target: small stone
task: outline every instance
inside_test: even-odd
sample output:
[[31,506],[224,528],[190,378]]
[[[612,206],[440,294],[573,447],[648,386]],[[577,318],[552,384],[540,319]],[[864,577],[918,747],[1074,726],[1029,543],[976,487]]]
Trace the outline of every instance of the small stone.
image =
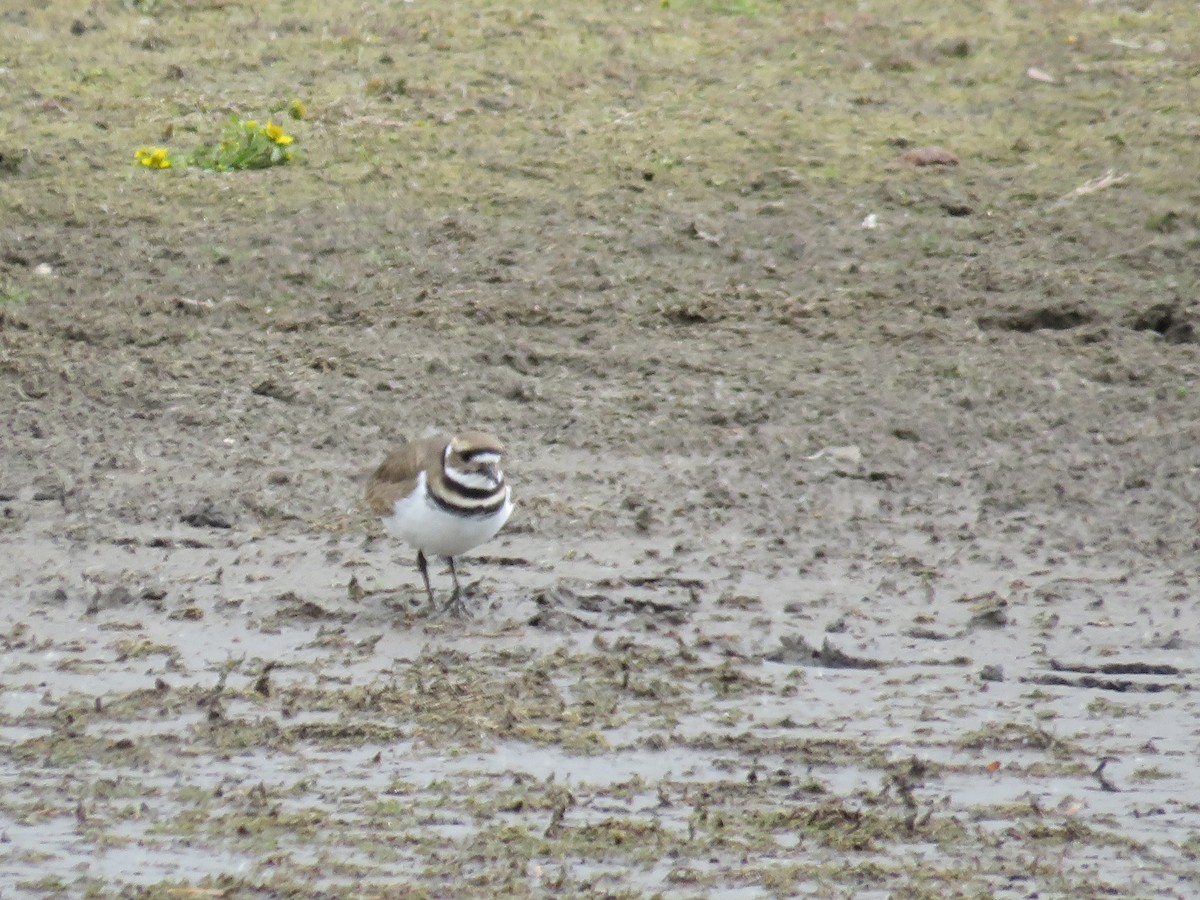
[[233,516],[226,508],[219,506],[213,501],[209,499],[202,499],[190,511],[181,516],[180,521],[194,527],[203,527],[227,529],[232,527]]
[[298,393],[295,387],[289,384],[282,384],[271,378],[267,378],[255,385],[252,389],[252,393],[285,402],[292,402],[297,398]]
[[1003,666],[992,664],[983,666],[980,671],[979,676],[982,681],[991,682],[1000,682],[1004,680]]

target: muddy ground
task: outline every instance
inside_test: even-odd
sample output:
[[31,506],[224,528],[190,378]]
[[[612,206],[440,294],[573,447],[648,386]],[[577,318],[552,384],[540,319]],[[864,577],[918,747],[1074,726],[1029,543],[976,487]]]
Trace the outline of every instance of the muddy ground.
[[[1200,786],[1195,661],[1200,603],[1200,190],[1195,183],[1200,20],[1194,4],[1051,3],[931,12],[913,2],[811,7],[760,2],[387,4],[194,0],[56,1],[0,13],[0,568],[2,583],[0,897],[693,897],[1194,896],[1200,893]],[[398,440],[467,425],[491,428],[506,439],[518,509],[500,537],[462,560],[476,615],[467,622],[427,617],[411,553],[389,542],[359,504],[363,477]],[[216,139],[229,113],[286,122],[299,155],[284,168],[215,174],[182,165],[190,148]],[[179,165],[159,172],[132,164],[135,149],[168,145]],[[917,165],[904,155],[934,145],[955,154],[959,165]]]

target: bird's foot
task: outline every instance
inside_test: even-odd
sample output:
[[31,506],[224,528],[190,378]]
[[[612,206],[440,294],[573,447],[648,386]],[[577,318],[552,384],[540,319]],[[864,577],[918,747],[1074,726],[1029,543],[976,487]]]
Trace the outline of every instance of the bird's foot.
[[473,616],[472,610],[464,603],[462,591],[456,589],[452,594],[450,598],[441,609],[442,614],[461,619],[469,618]]

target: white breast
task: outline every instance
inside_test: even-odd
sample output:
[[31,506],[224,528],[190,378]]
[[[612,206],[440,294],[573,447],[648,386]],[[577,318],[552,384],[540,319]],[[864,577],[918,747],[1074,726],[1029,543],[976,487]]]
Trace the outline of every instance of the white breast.
[[395,502],[392,515],[383,517],[382,521],[388,532],[414,548],[427,554],[454,557],[492,539],[512,513],[511,488],[506,487],[504,503],[497,511],[485,516],[458,516],[432,503],[426,492],[426,476],[422,471],[413,492]]

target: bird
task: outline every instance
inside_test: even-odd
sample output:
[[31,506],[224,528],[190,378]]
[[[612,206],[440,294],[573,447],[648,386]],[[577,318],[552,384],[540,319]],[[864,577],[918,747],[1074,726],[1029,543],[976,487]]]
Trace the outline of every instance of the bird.
[[438,609],[430,584],[426,553],[447,558],[454,585],[452,595],[441,611],[460,617],[468,615],[456,573],[454,558],[488,541],[497,534],[513,512],[511,490],[499,465],[505,449],[498,438],[484,431],[468,430],[451,437],[435,436],[406,442],[391,452],[370,477],[366,491],[366,504],[380,517],[387,532],[417,551],[417,566],[421,574],[432,612]]

